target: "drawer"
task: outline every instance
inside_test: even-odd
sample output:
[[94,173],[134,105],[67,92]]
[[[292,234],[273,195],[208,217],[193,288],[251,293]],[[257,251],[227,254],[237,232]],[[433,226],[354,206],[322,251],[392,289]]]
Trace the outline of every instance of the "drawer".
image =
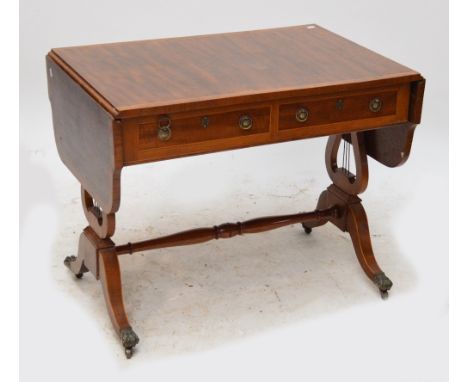
[[284,130],[300,128],[310,126],[334,124],[335,123],[358,120],[380,119],[381,121],[392,122],[392,116],[395,116],[395,122],[404,114],[404,110],[399,110],[398,105],[399,95],[403,93],[407,93],[407,89],[401,88],[392,88],[394,89],[370,91],[357,94],[342,94],[335,96],[299,100],[294,102],[281,104],[279,108],[279,130]]
[[223,112],[211,112],[194,115],[174,114],[176,115],[163,115],[156,117],[149,121],[138,123],[138,149],[147,149],[167,147],[177,145],[183,145],[222,139],[247,137],[251,135],[269,132],[270,118],[270,107],[264,107],[262,108],[254,108]]
[[122,120],[123,158],[124,165],[156,161],[205,153],[252,146],[268,143],[271,138],[270,120],[271,112],[271,106],[269,103],[241,105],[195,111],[188,111],[126,119]]

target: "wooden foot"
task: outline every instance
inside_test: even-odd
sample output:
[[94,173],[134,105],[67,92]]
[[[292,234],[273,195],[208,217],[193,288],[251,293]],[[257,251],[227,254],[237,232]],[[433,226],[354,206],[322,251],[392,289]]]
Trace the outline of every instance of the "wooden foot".
[[127,358],[131,358],[135,346],[139,343],[139,338],[133,330],[130,325],[125,311],[122,290],[120,268],[117,254],[114,247],[103,249],[99,251],[99,274],[109,315],[116,331],[120,338],[126,354]]
[[308,222],[303,225],[311,228],[318,225],[322,225],[329,221],[345,232],[349,232],[359,263],[366,274],[374,283],[379,289],[383,298],[387,297],[389,291],[393,285],[391,281],[380,268],[375,258],[372,248],[371,241],[366,214],[360,199],[355,195],[348,194],[335,185],[331,185],[328,189],[321,194],[318,208],[325,208],[338,207],[338,215],[317,224],[317,222]]

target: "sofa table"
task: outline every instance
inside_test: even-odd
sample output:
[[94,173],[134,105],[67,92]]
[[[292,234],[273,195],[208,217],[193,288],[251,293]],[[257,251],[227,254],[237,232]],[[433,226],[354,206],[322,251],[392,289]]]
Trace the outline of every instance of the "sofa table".
[[[139,340],[125,313],[118,256],[140,251],[187,245],[244,234],[257,233],[300,222],[307,234],[314,228],[329,222],[350,234],[357,258],[363,270],[386,298],[392,282],[379,267],[373,254],[366,214],[358,196],[368,184],[368,156],[389,167],[401,165],[408,158],[416,125],[420,123],[425,81],[420,74],[316,25],[190,37],[161,39],[52,49],[46,57],[47,75],[56,144],[61,159],[81,184],[82,205],[88,224],[80,236],[77,256],[66,256],[64,263],[79,279],[88,270],[101,282],[110,318],[129,358]],[[310,138],[329,135],[325,156],[325,164],[332,183],[321,195],[314,211],[281,216],[264,217],[243,222],[227,223],[207,228],[199,228],[139,242],[116,245],[111,239],[116,227],[116,216],[120,202],[120,174],[124,166],[247,147]],[[355,173],[350,171],[350,161],[354,161]]]

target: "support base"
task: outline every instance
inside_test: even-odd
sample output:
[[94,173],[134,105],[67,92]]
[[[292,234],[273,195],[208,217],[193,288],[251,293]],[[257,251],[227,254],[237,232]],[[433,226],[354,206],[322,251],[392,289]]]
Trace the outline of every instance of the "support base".
[[387,298],[393,283],[380,268],[375,258],[372,247],[366,213],[361,203],[360,198],[355,195],[348,194],[336,186],[332,184],[326,191],[322,192],[317,205],[317,209],[325,209],[333,206],[338,208],[338,215],[329,219],[318,220],[305,222],[302,225],[306,233],[310,233],[313,228],[325,224],[328,220],[343,231],[349,233],[352,240],[356,255],[361,266],[368,277],[379,289],[383,298]]
[[65,265],[74,273],[77,278],[81,278],[85,272],[90,272],[101,281],[104,296],[110,318],[123,346],[127,358],[131,358],[139,341],[138,337],[131,327],[125,310],[118,256],[144,250],[194,244],[222,238],[230,238],[238,235],[261,232],[278,228],[288,225],[301,223],[305,233],[310,234],[313,228],[331,222],[343,231],[349,232],[352,240],[357,257],[364,271],[379,289],[383,298],[387,297],[392,283],[379,267],[373,254],[366,215],[360,199],[355,195],[348,194],[335,185],[331,185],[328,189],[321,194],[315,211],[289,215],[264,217],[236,223],[226,223],[215,227],[195,229],[141,242],[133,243],[117,246],[108,238],[102,238],[91,227],[87,227],[80,236],[78,256],[68,256],[64,261]]

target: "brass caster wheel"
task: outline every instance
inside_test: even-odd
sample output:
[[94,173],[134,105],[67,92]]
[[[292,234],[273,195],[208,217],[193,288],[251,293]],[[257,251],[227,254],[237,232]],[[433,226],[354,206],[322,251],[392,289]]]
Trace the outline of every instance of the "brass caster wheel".
[[75,261],[77,260],[76,256],[66,256],[64,260],[64,265],[68,267],[70,267],[70,264]]
[[308,227],[303,223],[302,222],[302,226],[304,230],[304,231],[306,234],[310,234],[312,232],[312,228]]
[[134,347],[138,344],[139,340],[138,336],[136,334],[131,327],[122,330],[120,334],[122,343],[123,347],[124,346],[126,358],[129,359],[132,357],[134,351]]
[[125,348],[125,355],[127,359],[130,359],[132,357],[134,349],[133,351],[133,348]]
[[381,298],[384,300],[388,299],[389,293],[388,295],[388,290],[380,290]]
[[[84,273],[88,271],[82,260],[77,260],[79,259],[75,256],[67,256],[64,260],[64,265],[74,274],[76,278],[80,279],[82,278]],[[79,267],[77,266],[79,263]]]
[[377,287],[379,288],[381,296],[384,300],[388,298],[388,292],[391,288],[393,284],[391,280],[382,272],[374,276],[373,280]]
[[377,287],[379,288],[382,299],[385,300],[388,298],[388,292],[391,288],[393,285],[392,281],[385,275],[386,274],[382,272],[374,276],[373,280]]

